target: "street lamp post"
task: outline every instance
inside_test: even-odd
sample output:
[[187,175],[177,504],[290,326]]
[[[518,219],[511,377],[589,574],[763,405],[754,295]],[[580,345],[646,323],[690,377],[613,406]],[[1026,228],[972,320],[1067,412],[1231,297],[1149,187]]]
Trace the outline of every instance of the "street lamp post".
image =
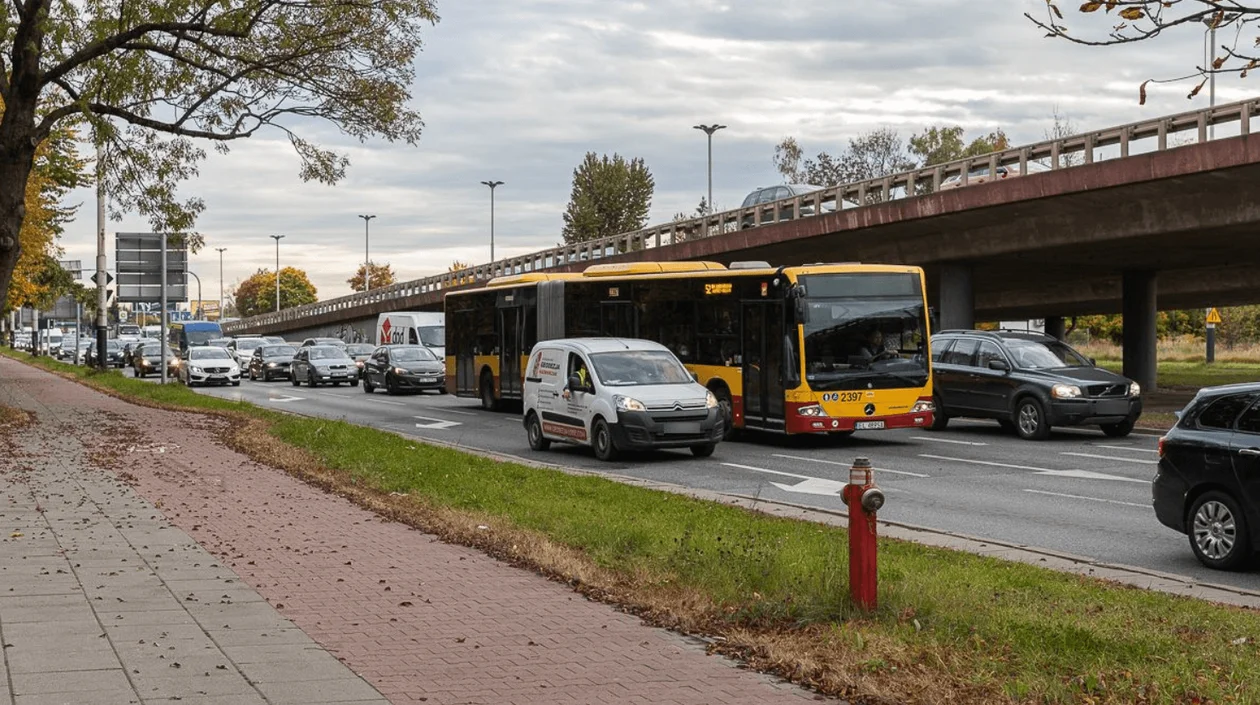
[[365,226],[365,270],[364,291],[370,291],[370,271],[369,238],[369,221],[377,216],[373,215],[358,215],[364,220]]
[[504,182],[487,180],[480,182],[490,188],[491,196],[491,220],[490,243],[490,260],[492,264],[495,260],[494,255],[494,245],[495,197],[495,190],[497,186],[505,184]]
[[280,277],[279,254],[279,248],[280,240],[286,236],[284,235],[271,235],[270,237],[276,241],[276,264],[275,268],[276,276],[276,312],[280,312]]
[[[197,299],[198,303],[198,309],[197,320],[204,320],[204,312],[202,302],[202,289],[200,279],[198,275],[187,268],[187,260],[186,262],[185,274],[190,275],[196,279],[198,290],[198,295]],[[186,286],[186,279],[185,281],[185,288]]]
[[712,137],[715,132],[721,129],[725,129],[727,126],[718,124],[708,125],[701,124],[693,126],[693,129],[697,129],[706,133],[708,145],[708,182],[707,209],[708,213],[713,213],[712,164]]
[[219,255],[220,263],[220,286],[219,309],[218,317],[221,321],[224,316],[224,287],[223,264],[223,252],[228,248],[215,248]]

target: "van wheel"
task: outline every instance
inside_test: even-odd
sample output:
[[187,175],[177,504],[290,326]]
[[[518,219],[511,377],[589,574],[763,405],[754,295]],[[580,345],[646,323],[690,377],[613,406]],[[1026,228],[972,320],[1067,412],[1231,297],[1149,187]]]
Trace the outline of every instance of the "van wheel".
[[702,444],[690,446],[690,449],[694,456],[700,458],[706,458],[712,456],[716,448],[716,444]]
[[493,377],[487,369],[481,376],[479,394],[481,401],[482,409],[489,411],[498,411],[499,404],[494,395]]
[[615,459],[618,453],[613,440],[610,429],[606,421],[601,418],[597,418],[593,424],[592,439],[592,446],[596,457],[602,461],[611,461]]
[[718,402],[718,408],[724,424],[723,431],[723,440],[732,440],[738,432],[734,425],[733,410],[733,404],[729,390],[719,384],[717,388],[713,392]]
[[526,422],[526,427],[529,444],[531,449],[535,451],[545,451],[549,449],[551,444],[550,440],[544,437],[537,414],[531,412]]

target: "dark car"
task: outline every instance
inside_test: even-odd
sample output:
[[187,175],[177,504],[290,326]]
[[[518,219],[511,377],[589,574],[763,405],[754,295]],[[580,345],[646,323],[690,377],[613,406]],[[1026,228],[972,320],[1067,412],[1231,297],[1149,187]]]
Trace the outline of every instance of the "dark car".
[[931,339],[935,414],[932,430],[943,430],[951,417],[975,417],[996,419],[1002,427],[1032,441],[1048,438],[1052,426],[1098,425],[1106,435],[1118,438],[1129,434],[1142,411],[1141,388],[1135,381],[1101,368],[1063,342],[1041,333],[1018,331],[942,331]]
[[1246,567],[1251,561],[1255,547],[1260,546],[1260,382],[1203,388],[1180,414],[1178,422],[1159,442],[1159,464],[1152,485],[1153,508],[1160,523],[1188,535],[1192,550],[1201,563],[1210,568],[1228,570]]
[[377,346],[365,343],[353,343],[346,346],[347,353],[351,358],[355,360],[356,366],[361,375],[364,368],[364,364],[375,350]]
[[418,345],[390,345],[377,348],[365,362],[363,372],[364,392],[371,393],[378,387],[382,387],[390,394],[397,394],[405,390],[422,391],[429,388],[445,395],[445,365],[430,349]]
[[270,381],[274,378],[290,378],[290,365],[298,350],[292,346],[264,344],[255,348],[248,362],[248,376],[250,380]]
[[353,360],[347,355],[343,347],[331,345],[314,345],[298,348],[290,367],[290,379],[293,385],[297,386],[304,382],[313,387],[319,384],[330,383],[337,386],[344,382],[356,387],[359,383],[359,374]]
[[[133,348],[131,356],[133,373],[135,377],[146,377],[151,374],[160,374],[161,368],[161,340],[147,340],[138,347]],[[167,351],[168,359],[167,358],[168,375],[176,376],[180,363],[180,359],[168,345]]]
[[[120,369],[124,367],[123,346],[116,340],[110,340],[106,341],[105,356],[106,366],[115,367]],[[93,366],[97,365],[96,343],[92,342],[87,349],[86,359],[89,366]]]

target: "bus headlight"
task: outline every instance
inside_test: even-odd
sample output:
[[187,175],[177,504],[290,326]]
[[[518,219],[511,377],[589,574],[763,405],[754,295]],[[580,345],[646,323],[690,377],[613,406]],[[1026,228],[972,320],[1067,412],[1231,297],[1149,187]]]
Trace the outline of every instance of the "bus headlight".
[[646,411],[645,405],[639,400],[629,397],[618,395],[613,398],[618,411]]
[[935,410],[933,402],[929,399],[921,399],[916,401],[912,408],[911,413],[923,413],[932,412]]
[[1135,382],[1131,382],[1129,386],[1129,395],[1135,397],[1140,396],[1141,392],[1141,388],[1139,383]]
[[1057,384],[1052,387],[1051,393],[1053,397],[1060,399],[1070,399],[1079,398],[1083,395],[1079,386],[1063,384]]
[[821,406],[817,404],[813,404],[800,407],[797,410],[798,415],[809,417],[820,417],[825,415],[825,414]]

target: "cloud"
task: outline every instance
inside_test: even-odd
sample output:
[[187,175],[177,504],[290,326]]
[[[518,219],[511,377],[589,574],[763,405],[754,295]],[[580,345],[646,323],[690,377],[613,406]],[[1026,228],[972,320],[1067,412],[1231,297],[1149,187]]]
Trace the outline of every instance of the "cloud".
[[[1137,105],[1137,85],[1147,78],[1181,76],[1203,60],[1203,36],[1195,29],[1128,47],[1093,49],[1047,39],[1021,14],[1045,12],[1042,0],[978,3],[959,0],[898,0],[876,3],[811,0],[654,0],[650,3],[595,0],[480,0],[440,5],[441,23],[426,31],[425,51],[418,58],[413,102],[425,118],[426,130],[417,146],[352,141],[326,125],[314,134],[349,154],[352,164],[346,181],[334,187],[300,182],[297,159],[282,135],[270,134],[233,144],[230,156],[210,155],[198,179],[182,187],[208,204],[200,223],[208,248],[191,259],[211,298],[218,296],[218,247],[223,247],[226,287],[276,260],[271,234],[284,234],[280,264],[306,269],[324,298],[349,293],[345,282],[365,256],[362,212],[378,215],[371,223],[371,258],[390,262],[403,279],[442,272],[452,260],[481,263],[489,258],[490,198],[482,180],[504,180],[496,193],[496,255],[523,254],[558,243],[573,168],[587,151],[643,157],[656,177],[653,222],[693,209],[706,189],[705,137],[691,125],[719,121],[729,127],[714,136],[714,190],[718,206],[733,207],[753,188],[780,181],[771,164],[773,145],[793,134],[809,152],[839,149],[851,136],[888,125],[907,136],[932,124],[960,124],[971,134],[1002,127],[1016,143],[1041,140],[1055,105],[1084,131],[1204,106],[1206,97],[1187,103],[1188,84],[1152,85],[1147,106]],[[91,261],[95,247],[92,193],[77,192],[85,207],[61,240],[68,257]],[[1221,78],[1218,101],[1239,100],[1249,94],[1246,82]],[[1090,31],[1106,25],[1068,8],[1068,25]],[[110,232],[148,229],[141,218],[107,225]]]

